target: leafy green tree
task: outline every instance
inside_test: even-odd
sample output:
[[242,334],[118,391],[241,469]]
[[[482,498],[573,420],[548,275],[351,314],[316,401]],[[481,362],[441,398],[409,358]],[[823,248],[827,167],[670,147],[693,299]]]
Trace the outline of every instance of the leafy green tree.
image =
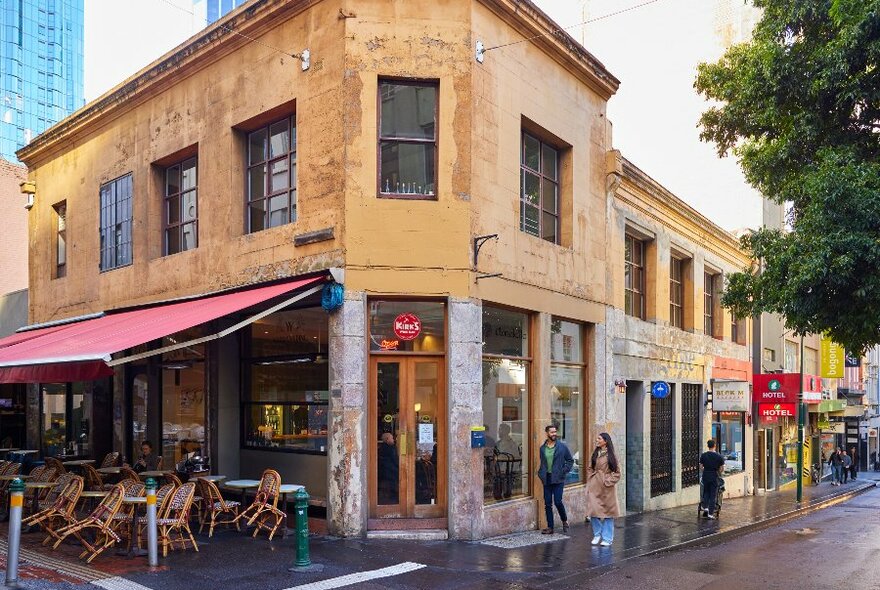
[[800,333],[827,333],[851,352],[860,353],[880,341],[880,0],[753,0],[764,12],[751,41],[731,47],[717,63],[699,65],[695,88],[715,104],[701,116],[702,139],[716,143],[719,155],[735,154],[749,182],[771,200],[788,205],[787,230],[768,228],[743,236],[742,245],[759,264],[731,276],[721,302],[742,318],[765,312],[783,314],[788,328]]

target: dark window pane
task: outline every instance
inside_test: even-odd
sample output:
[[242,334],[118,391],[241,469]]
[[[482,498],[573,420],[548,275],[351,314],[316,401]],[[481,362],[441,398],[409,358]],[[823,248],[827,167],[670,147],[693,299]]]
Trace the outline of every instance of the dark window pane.
[[288,194],[272,197],[269,200],[269,227],[276,227],[284,224],[288,222],[288,211],[287,207],[288,203]]
[[381,137],[389,138],[434,139],[435,131],[435,110],[437,90],[436,86],[426,86],[408,85],[386,82],[380,85],[381,109]]
[[179,227],[174,227],[166,230],[166,248],[167,254],[172,254],[180,252]]
[[433,195],[435,190],[434,183],[434,168],[435,148],[433,144],[415,143],[406,143],[383,141],[381,145],[381,183],[382,191],[388,193],[397,193]]
[[529,356],[529,318],[528,314],[485,305],[483,309],[483,354],[495,354],[519,357]]
[[249,147],[249,164],[255,164],[266,160],[266,141],[267,133],[266,129],[262,129],[249,134]]
[[197,223],[189,223],[182,226],[182,240],[181,247],[183,251],[193,249],[197,246]]
[[527,134],[523,134],[523,164],[533,170],[538,171],[540,170],[540,142],[535,138]]
[[248,171],[249,200],[253,201],[264,198],[266,194],[266,165],[251,168]]
[[265,229],[265,213],[264,209],[265,205],[265,200],[252,201],[249,206],[250,226],[249,230],[252,232],[259,231]]
[[269,158],[276,158],[289,152],[289,137],[288,120],[286,119],[270,125],[269,130],[269,147],[270,149]]
[[272,193],[289,188],[288,178],[289,164],[287,159],[284,159],[270,163],[270,187],[269,192]]
[[290,214],[290,221],[292,222],[296,221],[297,217],[296,191],[297,190],[292,190],[290,193],[290,205],[291,209]]
[[175,196],[166,200],[166,217],[168,225],[175,224],[180,222],[180,196]]
[[197,218],[197,192],[193,190],[183,194],[181,197],[182,201],[182,221],[191,221]]
[[545,212],[543,213],[542,226],[542,238],[548,241],[555,243],[557,242],[557,229],[556,227],[557,221],[556,217]]
[[541,171],[543,175],[553,180],[557,180],[558,160],[558,154],[556,150],[547,145],[542,145],[542,167]]
[[180,190],[180,166],[171,166],[166,171],[166,196],[178,193]]
[[188,190],[197,187],[197,174],[196,159],[192,157],[192,159],[185,161],[182,166],[182,186],[181,190]]
[[524,203],[523,208],[523,220],[522,229],[527,233],[537,236],[539,235],[539,219],[540,213],[537,208]]
[[544,211],[556,215],[559,213],[558,195],[558,188],[556,184],[546,178],[542,180],[542,206]]
[[528,204],[535,207],[540,207],[540,177],[525,170],[523,178],[523,191],[522,198]]

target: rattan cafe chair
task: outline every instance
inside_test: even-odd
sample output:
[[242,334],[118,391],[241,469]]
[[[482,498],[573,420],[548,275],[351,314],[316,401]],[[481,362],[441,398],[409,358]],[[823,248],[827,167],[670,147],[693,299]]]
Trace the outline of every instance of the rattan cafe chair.
[[[176,489],[166,509],[164,516],[157,520],[159,540],[162,546],[163,556],[167,556],[168,548],[175,549],[175,544],[180,543],[181,549],[186,549],[186,544],[190,543],[198,553],[199,548],[189,527],[190,512],[195,491],[195,482],[189,482]],[[173,538],[174,533],[177,533],[177,539]]]
[[56,531],[76,522],[74,511],[83,488],[83,478],[72,474],[65,474],[71,476],[65,479],[64,487],[55,497],[51,505],[22,521],[24,525],[40,525],[47,534],[42,544],[46,545],[53,540],[57,541],[60,537]]
[[[199,479],[198,484],[200,488],[204,507],[203,513],[200,523],[199,533],[201,534],[205,525],[208,524],[209,528],[208,537],[212,537],[216,525],[220,524],[224,524],[228,525],[235,524],[236,529],[240,531],[239,512],[240,506],[240,502],[236,501],[229,501],[225,500],[215,483],[211,481],[203,479]],[[217,520],[220,515],[231,515],[231,518]]]
[[[58,538],[52,548],[57,548],[66,537],[73,535],[79,540],[84,549],[78,557],[87,558],[85,562],[89,563],[93,560],[103,551],[121,540],[113,528],[115,514],[121,509],[124,492],[123,485],[116,484],[96,508],[86,517],[57,531]],[[85,531],[92,531],[94,535],[94,541],[88,541],[84,535]]]
[[[268,469],[263,472],[253,503],[246,509],[241,512],[238,518],[243,519],[247,518],[247,525],[257,525],[253,534],[254,538],[262,530],[268,530],[270,541],[287,516],[277,507],[280,492],[281,476],[276,470]],[[270,527],[270,520],[273,524]]]

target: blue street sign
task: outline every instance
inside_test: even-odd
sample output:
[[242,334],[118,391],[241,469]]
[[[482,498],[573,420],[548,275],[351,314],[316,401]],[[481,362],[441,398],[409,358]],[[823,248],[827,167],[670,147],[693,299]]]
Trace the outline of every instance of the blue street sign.
[[653,382],[651,389],[652,396],[656,398],[665,398],[669,395],[670,391],[670,386],[667,382],[663,381]]

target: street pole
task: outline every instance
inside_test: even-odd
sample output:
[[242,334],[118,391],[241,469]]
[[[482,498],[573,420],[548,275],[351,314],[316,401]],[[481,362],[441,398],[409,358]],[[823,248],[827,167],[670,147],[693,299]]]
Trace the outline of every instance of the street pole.
[[799,375],[798,414],[798,456],[796,476],[797,477],[796,502],[801,503],[803,496],[803,479],[804,457],[804,440],[805,421],[803,396],[804,366],[804,337],[801,333],[800,340],[800,366]]

